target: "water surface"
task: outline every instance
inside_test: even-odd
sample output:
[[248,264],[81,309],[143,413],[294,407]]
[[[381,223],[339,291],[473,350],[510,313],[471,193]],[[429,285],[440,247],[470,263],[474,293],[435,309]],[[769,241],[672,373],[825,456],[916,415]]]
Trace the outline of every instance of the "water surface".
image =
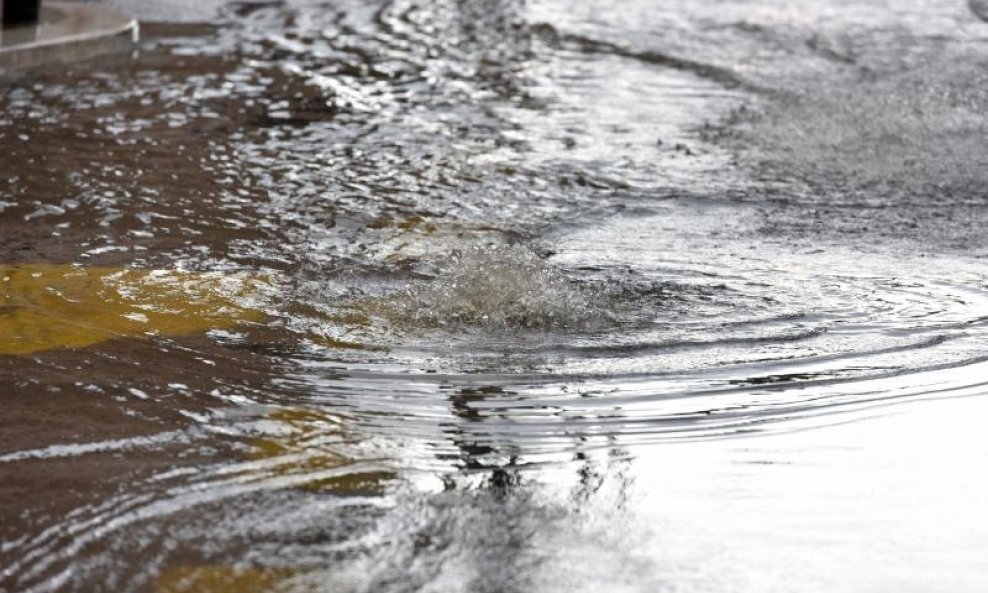
[[988,32],[976,2],[638,2],[623,3],[487,0],[436,2],[166,2],[114,2],[146,19],[138,54],[24,73],[0,81],[0,391],[0,591],[697,591],[983,591],[988,534],[977,471],[987,459],[978,419],[988,410],[986,193]]

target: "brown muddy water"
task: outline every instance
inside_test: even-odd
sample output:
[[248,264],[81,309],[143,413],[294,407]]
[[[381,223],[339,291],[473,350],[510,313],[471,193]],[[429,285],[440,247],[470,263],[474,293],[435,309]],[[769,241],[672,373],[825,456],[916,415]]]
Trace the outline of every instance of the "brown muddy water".
[[853,0],[708,2],[506,0],[194,2],[112,2],[142,18],[144,40],[136,53],[5,76],[0,87],[0,592],[719,592],[980,592],[988,589],[988,484],[980,476],[988,458],[988,235],[988,29],[975,2]]

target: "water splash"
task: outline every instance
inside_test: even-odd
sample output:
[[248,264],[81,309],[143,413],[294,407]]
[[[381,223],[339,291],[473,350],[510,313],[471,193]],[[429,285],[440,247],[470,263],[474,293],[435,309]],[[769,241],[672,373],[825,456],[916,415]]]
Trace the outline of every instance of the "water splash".
[[433,281],[410,284],[403,292],[380,301],[385,314],[396,324],[420,327],[462,327],[477,326],[500,329],[527,328],[537,329],[586,327],[607,320],[610,315],[600,302],[600,296],[590,288],[582,287],[548,264],[531,250],[518,245],[503,245],[488,247],[472,246],[452,254],[448,263]]

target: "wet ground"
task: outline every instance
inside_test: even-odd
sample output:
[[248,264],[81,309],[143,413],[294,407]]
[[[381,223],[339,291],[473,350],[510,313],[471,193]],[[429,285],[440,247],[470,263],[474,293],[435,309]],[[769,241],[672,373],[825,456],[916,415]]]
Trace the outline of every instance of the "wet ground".
[[10,75],[0,83],[0,590],[14,592],[439,591],[984,591],[988,530],[979,471],[988,455],[979,420],[988,409],[988,236],[988,31],[979,2],[629,2],[618,9],[590,1],[165,2],[149,7],[122,0],[113,3],[142,17],[143,41],[137,53]]

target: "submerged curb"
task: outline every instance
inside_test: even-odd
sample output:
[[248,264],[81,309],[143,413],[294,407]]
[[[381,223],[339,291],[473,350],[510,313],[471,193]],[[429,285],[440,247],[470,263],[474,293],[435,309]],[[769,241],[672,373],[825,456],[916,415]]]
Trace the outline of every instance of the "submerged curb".
[[69,2],[44,2],[38,25],[3,29],[0,33],[0,74],[55,63],[64,63],[88,59],[103,54],[129,50],[135,46],[139,37],[139,26],[136,19],[115,9],[98,5]]

